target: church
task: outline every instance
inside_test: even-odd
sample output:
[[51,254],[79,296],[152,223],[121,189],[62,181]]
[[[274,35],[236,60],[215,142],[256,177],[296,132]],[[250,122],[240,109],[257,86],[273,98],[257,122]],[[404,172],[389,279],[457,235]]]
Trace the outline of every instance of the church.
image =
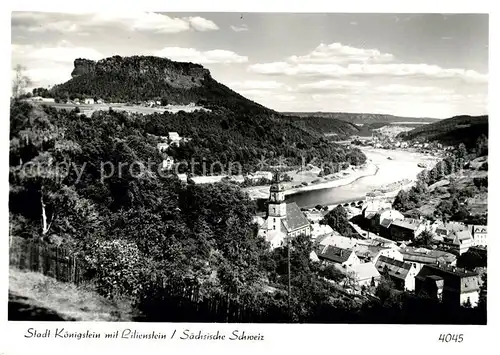
[[272,249],[285,245],[288,238],[292,238],[302,234],[307,236],[311,236],[311,227],[309,222],[295,202],[289,203],[285,203],[285,186],[280,180],[279,173],[275,173],[270,189],[270,194],[267,211],[267,215],[264,221],[261,225],[259,229],[258,235],[266,239],[271,245]]

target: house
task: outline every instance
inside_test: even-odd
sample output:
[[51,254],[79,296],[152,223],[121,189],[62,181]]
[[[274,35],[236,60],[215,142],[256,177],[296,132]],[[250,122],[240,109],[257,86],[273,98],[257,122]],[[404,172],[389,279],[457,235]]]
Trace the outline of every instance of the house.
[[379,211],[372,220],[372,228],[375,228],[378,232],[380,234],[385,236],[389,236],[389,228],[393,221],[397,219],[402,220],[405,218],[403,214],[396,210],[390,208],[386,208]]
[[402,220],[405,218],[403,214],[398,211],[391,208],[387,208],[382,210],[377,213],[378,221],[377,221],[380,226],[382,224],[384,220],[390,220],[392,221],[397,219]]
[[162,169],[165,170],[171,170],[174,166],[174,164],[175,162],[173,157],[167,156],[162,162]]
[[168,139],[171,143],[172,144],[178,146],[181,140],[181,138],[177,132],[169,132],[168,135]]
[[[322,247],[329,246],[327,245],[338,247],[344,249],[350,249],[354,248],[357,244],[357,240],[352,238],[345,237],[335,233],[330,234],[332,235],[323,236],[325,237],[320,237],[316,239],[317,245],[321,246]],[[313,226],[315,225],[314,223]]]
[[264,179],[271,181],[273,177],[273,176],[272,172],[268,171],[258,171],[256,172],[248,175],[247,178],[253,181],[258,181]]
[[431,226],[431,230],[435,235],[435,240],[442,241],[444,237],[448,236],[452,233],[462,231],[467,229],[467,226],[465,224],[458,222],[448,222],[437,220]]
[[320,260],[317,255],[315,251],[311,251],[310,255],[309,256],[310,260],[314,262],[320,262]]
[[311,223],[311,237],[314,241],[321,237],[333,237],[334,233],[333,229],[328,225],[317,223]]
[[471,234],[469,230],[465,230],[453,232],[449,235],[444,237],[443,238],[442,244],[448,247],[456,252],[461,255],[467,251],[473,244],[473,239]]
[[309,222],[303,213],[299,208],[295,202],[289,203],[285,203],[285,186],[281,181],[279,172],[276,172],[270,190],[267,215],[264,222],[259,228],[258,235],[265,238],[270,244],[271,248],[275,248],[283,245],[288,239],[293,238],[299,235],[311,236],[311,227]]
[[348,268],[348,272],[354,279],[357,285],[361,287],[363,286],[368,287],[372,286],[375,287],[378,285],[381,276],[374,263],[370,262],[366,263],[356,264]]
[[468,229],[471,233],[472,237],[472,242],[473,246],[482,246],[487,247],[487,226],[481,225],[470,225],[469,224]]
[[452,266],[434,265],[425,265],[420,271],[415,278],[415,291],[417,295],[425,295],[438,298],[445,304],[456,306],[460,306],[469,301],[474,308],[478,304],[479,298],[480,279],[478,273],[460,269]]
[[403,261],[403,257],[399,250],[397,249],[375,245],[368,245],[358,244],[353,247],[357,257],[364,262],[371,262],[375,264],[381,256],[384,256],[392,258]]
[[357,264],[361,263],[352,249],[345,249],[329,245],[322,248],[318,248],[317,256],[323,263],[330,264],[335,264],[344,268],[351,267]]
[[386,271],[388,272],[389,276],[399,290],[413,291],[415,288],[415,277],[418,273],[418,269],[415,263],[410,263],[395,259],[385,256],[380,256],[375,264],[378,271],[382,274]]
[[85,98],[84,100],[84,104],[87,104],[91,105],[95,103],[93,98]]
[[397,219],[392,222],[389,227],[389,234],[392,239],[398,241],[413,241],[425,228],[421,221],[416,219],[406,218],[404,219]]
[[382,210],[389,209],[391,208],[391,204],[389,202],[375,198],[369,198],[371,199],[367,199],[365,203],[362,207],[362,216],[366,219],[372,218],[377,213]]
[[411,263],[415,263],[419,270],[425,265],[456,265],[457,260],[457,256],[447,252],[437,250],[433,250],[422,248],[405,247],[399,249],[403,257],[403,261]]

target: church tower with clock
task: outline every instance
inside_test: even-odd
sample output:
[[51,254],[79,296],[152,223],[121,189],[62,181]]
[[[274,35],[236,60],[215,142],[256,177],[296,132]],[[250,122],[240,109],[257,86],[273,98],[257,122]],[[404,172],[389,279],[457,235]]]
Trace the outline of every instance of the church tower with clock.
[[270,195],[268,203],[268,219],[271,220],[270,226],[275,230],[280,231],[282,223],[282,220],[286,220],[287,210],[287,205],[285,201],[285,185],[281,181],[281,177],[278,171],[274,175],[273,182],[270,188]]
[[273,177],[268,203],[267,216],[259,228],[258,234],[270,243],[270,248],[276,248],[284,245],[286,241],[299,235],[311,236],[311,227],[309,222],[296,203],[286,203],[285,198],[285,193],[286,189],[285,185],[281,180],[280,172],[276,172]]

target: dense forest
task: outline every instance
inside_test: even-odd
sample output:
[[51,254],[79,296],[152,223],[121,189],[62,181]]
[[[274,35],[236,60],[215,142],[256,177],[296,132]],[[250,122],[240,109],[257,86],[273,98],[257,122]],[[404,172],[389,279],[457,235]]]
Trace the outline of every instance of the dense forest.
[[[309,238],[295,238],[291,248],[291,296],[289,305],[286,294],[288,282],[286,250],[280,247],[270,252],[263,238],[258,238],[252,220],[256,205],[239,188],[230,184],[196,185],[182,182],[175,176],[161,174],[146,161],[161,161],[148,122],[168,123],[169,116],[148,117],[127,115],[115,112],[100,112],[88,117],[74,110],[70,112],[13,101],[11,105],[9,187],[10,235],[63,246],[73,251],[83,262],[84,276],[100,294],[118,302],[122,299],[130,300],[145,320],[215,321],[212,313],[184,312],[189,302],[185,295],[169,303],[167,285],[175,285],[176,292],[195,286],[199,300],[221,299],[246,306],[246,320],[312,322],[401,322],[411,299],[385,297],[383,301],[360,302],[358,298],[349,296],[326,280],[324,267],[308,258],[313,247]],[[456,321],[471,323],[484,322],[484,313],[475,310],[447,311],[440,305],[434,305],[442,316],[438,321],[430,317],[406,318],[414,322],[434,323]],[[178,313],[164,313],[161,309]]]
[[354,124],[344,121],[332,118],[320,117],[301,117],[285,116],[283,119],[296,125],[307,131],[314,132],[320,132],[324,134],[330,134],[332,140],[334,136],[338,139],[346,139],[353,135],[360,135],[362,129]]
[[488,116],[458,116],[438,121],[434,123],[418,127],[408,132],[404,132],[399,135],[400,138],[407,140],[436,141],[449,146],[454,146],[460,143],[464,143],[467,148],[473,148],[478,138],[482,135],[488,136]]

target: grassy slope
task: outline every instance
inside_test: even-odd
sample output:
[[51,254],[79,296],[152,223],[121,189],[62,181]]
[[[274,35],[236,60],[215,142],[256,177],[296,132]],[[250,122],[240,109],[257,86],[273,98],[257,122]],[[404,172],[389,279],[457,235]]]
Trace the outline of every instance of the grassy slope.
[[132,315],[131,308],[125,303],[117,304],[106,299],[84,286],[78,287],[72,284],[61,282],[39,273],[10,268],[9,273],[9,320],[63,320],[86,321],[132,321]]

